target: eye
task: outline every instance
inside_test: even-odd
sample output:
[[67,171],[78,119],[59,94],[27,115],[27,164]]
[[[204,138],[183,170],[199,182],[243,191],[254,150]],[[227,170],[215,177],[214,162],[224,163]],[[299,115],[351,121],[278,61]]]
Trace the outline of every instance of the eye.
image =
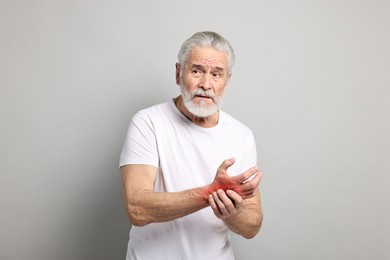
[[211,74],[213,78],[217,78],[221,77],[221,73],[217,72],[212,72]]
[[194,76],[199,76],[203,74],[203,72],[201,70],[197,69],[193,69],[192,71],[191,69],[191,74]]

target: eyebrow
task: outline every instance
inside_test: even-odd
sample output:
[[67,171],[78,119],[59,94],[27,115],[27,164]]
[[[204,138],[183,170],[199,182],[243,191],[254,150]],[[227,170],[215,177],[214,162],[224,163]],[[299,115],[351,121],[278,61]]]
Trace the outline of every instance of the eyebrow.
[[[204,70],[204,66],[199,64],[192,64],[191,67],[191,69],[195,68],[196,69]],[[212,67],[212,70],[220,71],[220,72],[224,71],[224,68],[222,67],[215,66],[217,67]]]

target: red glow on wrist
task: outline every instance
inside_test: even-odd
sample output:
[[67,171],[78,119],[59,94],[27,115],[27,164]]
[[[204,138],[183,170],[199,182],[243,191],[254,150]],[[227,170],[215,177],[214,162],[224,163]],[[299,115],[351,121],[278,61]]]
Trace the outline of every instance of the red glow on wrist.
[[228,190],[232,190],[241,195],[241,191],[239,190],[238,185],[232,182],[231,183],[215,184],[215,183],[211,185],[210,186],[207,190],[206,188],[203,195],[208,201],[208,196],[214,192],[220,189],[221,189],[226,192]]

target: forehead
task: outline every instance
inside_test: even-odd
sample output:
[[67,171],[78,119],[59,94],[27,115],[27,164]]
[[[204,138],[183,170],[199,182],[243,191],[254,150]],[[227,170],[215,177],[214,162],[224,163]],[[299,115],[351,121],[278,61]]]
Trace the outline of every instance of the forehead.
[[227,56],[225,53],[221,52],[209,47],[196,47],[191,50],[188,57],[187,64],[188,65],[201,65],[209,67],[219,67],[226,68],[227,66]]

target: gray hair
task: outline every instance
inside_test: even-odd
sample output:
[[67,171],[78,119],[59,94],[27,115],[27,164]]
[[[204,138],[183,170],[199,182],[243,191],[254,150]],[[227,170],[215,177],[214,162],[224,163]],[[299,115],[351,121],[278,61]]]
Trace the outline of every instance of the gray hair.
[[214,32],[208,31],[198,32],[193,35],[183,43],[180,49],[178,56],[178,60],[181,67],[182,72],[184,65],[187,60],[189,54],[192,49],[198,47],[210,47],[218,51],[225,53],[227,55],[228,69],[227,67],[229,73],[233,67],[235,62],[235,58],[234,51],[229,42],[224,38],[220,35]]

